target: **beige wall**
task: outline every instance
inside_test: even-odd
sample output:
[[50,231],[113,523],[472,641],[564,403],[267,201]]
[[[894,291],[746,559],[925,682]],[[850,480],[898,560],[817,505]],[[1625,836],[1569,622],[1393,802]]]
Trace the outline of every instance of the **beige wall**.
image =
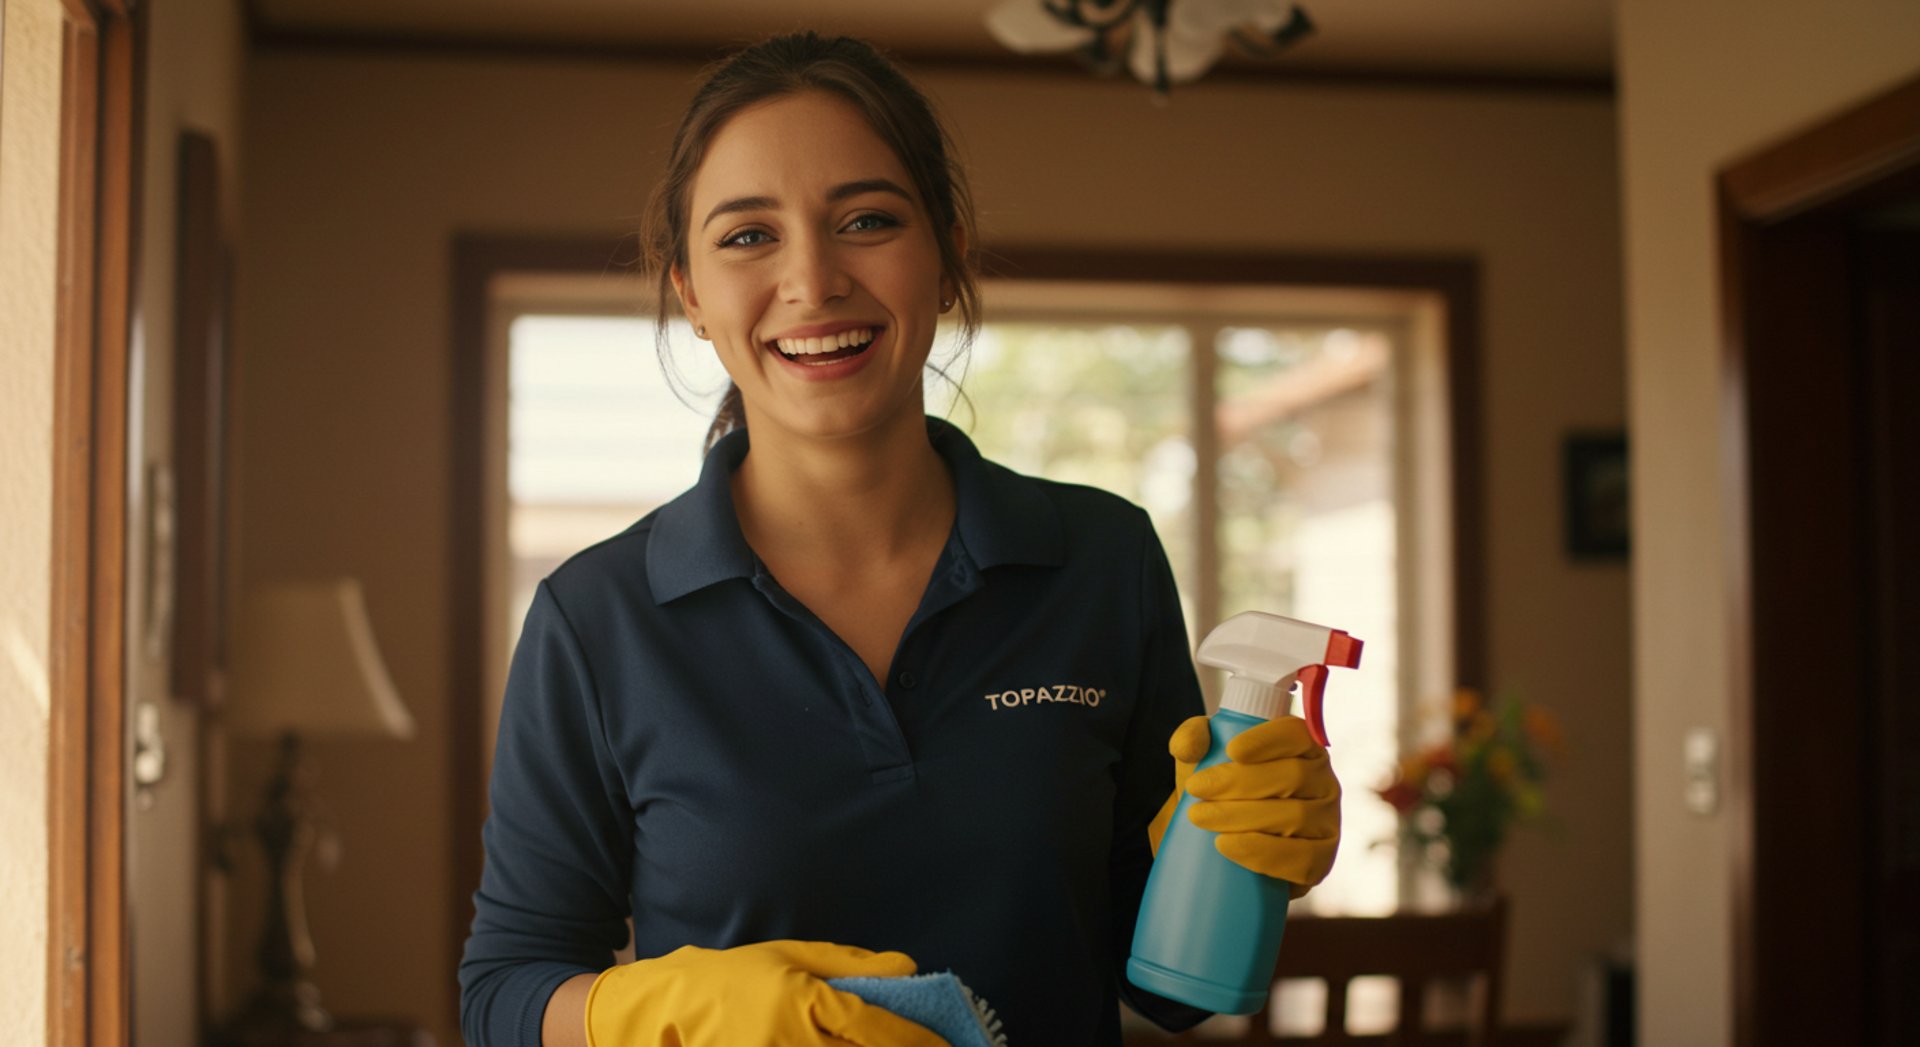
[[47,933],[47,785],[53,380],[62,12],[59,0],[5,0],[0,17],[0,257],[0,1043],[36,1043],[44,1036]]
[[199,803],[198,776],[209,771],[199,750],[194,708],[171,697],[165,646],[147,643],[148,545],[142,538],[155,509],[149,479],[155,466],[173,467],[175,290],[179,137],[185,129],[207,134],[217,142],[226,230],[236,240],[240,185],[239,92],[243,47],[238,4],[230,0],[167,0],[154,6],[148,17],[144,146],[131,370],[128,580],[128,701],[131,707],[150,702],[158,713],[168,760],[166,777],[128,807],[128,872],[133,911],[134,1034],[138,1044],[194,1043],[199,1015],[197,885],[205,867],[194,846],[194,807]]
[[1634,605],[1638,934],[1643,1044],[1716,1044],[1730,1041],[1732,940],[1728,830],[1725,813],[1705,818],[1687,814],[1681,802],[1681,737],[1691,727],[1726,730],[1729,699],[1719,353],[1720,345],[1713,180],[1717,171],[1748,153],[1920,72],[1920,7],[1903,0],[1840,0],[1834,3],[1624,0],[1617,5],[1632,430],[1636,439]]
[[[321,985],[339,1011],[420,1014],[449,1037],[455,1001],[447,919],[447,585],[449,236],[463,230],[614,235],[635,223],[692,68],[279,52],[256,55],[247,78],[247,186],[238,337],[244,390],[239,408],[241,569],[245,579],[346,572],[364,578],[373,619],[399,688],[420,721],[417,741],[321,747],[322,786],[346,839],[343,867],[310,885]],[[1139,88],[1072,77],[940,73],[922,77],[946,106],[971,161],[987,243],[1477,255],[1483,267],[1490,648],[1494,684],[1518,688],[1562,715],[1577,748],[1552,794],[1566,831],[1517,839],[1504,872],[1518,899],[1510,1012],[1522,1018],[1570,1014],[1577,972],[1630,928],[1628,580],[1624,567],[1574,567],[1559,552],[1558,440],[1567,428],[1624,423],[1614,109],[1608,99],[1203,85],[1156,109]],[[237,751],[234,797],[250,797],[262,754]],[[233,944],[249,942],[253,901],[240,900]]]
[[[48,638],[55,272],[62,6],[55,0],[6,0],[4,81],[0,107],[0,523],[0,769],[0,1043],[36,1043],[44,1036],[47,846]],[[170,0],[149,16],[146,148],[135,317],[130,462],[169,461],[175,136],[182,125],[206,128],[227,139],[236,127],[240,49],[237,8],[226,0]],[[193,897],[200,861],[193,848],[192,819],[198,763],[191,716],[166,696],[165,663],[141,642],[146,550],[138,536],[148,511],[143,483],[130,488],[129,702],[152,701],[162,710],[170,771],[146,805],[129,805],[135,1024],[139,1043],[195,1043],[197,989]]]

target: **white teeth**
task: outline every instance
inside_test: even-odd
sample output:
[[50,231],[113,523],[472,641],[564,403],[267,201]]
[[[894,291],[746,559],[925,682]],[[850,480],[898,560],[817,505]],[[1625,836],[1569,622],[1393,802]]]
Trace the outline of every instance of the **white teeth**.
[[874,329],[857,328],[822,337],[777,339],[774,343],[781,353],[791,356],[816,355],[869,342],[876,336]]

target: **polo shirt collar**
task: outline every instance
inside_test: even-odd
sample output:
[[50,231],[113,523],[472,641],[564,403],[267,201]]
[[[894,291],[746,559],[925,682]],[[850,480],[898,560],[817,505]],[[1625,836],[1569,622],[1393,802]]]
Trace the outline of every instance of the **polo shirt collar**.
[[1065,536],[1058,510],[1037,481],[985,460],[965,434],[946,420],[928,417],[929,436],[935,450],[945,459],[955,479],[957,508],[956,531],[963,548],[979,569],[1006,565],[1061,566],[1065,561]]
[[[955,482],[957,504],[955,534],[962,551],[980,569],[1013,564],[1060,566],[1066,558],[1062,523],[1054,504],[1034,480],[985,461],[971,440],[944,419],[927,418],[930,442],[948,465]],[[740,530],[732,499],[730,477],[749,450],[748,431],[738,428],[718,441],[707,455],[696,485],[657,511],[647,549],[647,573],[653,598],[662,604],[729,578],[754,578],[760,565]]]

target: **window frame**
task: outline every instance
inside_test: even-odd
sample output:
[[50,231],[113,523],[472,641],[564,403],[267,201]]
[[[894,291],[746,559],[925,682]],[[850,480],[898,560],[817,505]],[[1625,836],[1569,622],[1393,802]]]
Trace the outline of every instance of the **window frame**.
[[[1428,292],[1439,302],[1433,335],[1442,347],[1440,385],[1444,390],[1451,572],[1451,678],[1460,686],[1484,686],[1486,665],[1484,516],[1480,359],[1480,263],[1471,256],[1339,255],[997,245],[986,257],[981,276],[992,280],[1313,288]],[[492,288],[496,278],[509,275],[596,276],[635,272],[631,239],[465,235],[454,238],[452,254],[452,466],[449,531],[450,721],[454,726],[449,815],[453,952],[457,956],[472,916],[470,896],[480,880],[485,781],[482,721],[486,698],[491,600],[486,599],[492,552],[486,515],[491,499],[488,447],[499,421],[490,417],[498,392]],[[1196,448],[1210,459],[1213,448]]]

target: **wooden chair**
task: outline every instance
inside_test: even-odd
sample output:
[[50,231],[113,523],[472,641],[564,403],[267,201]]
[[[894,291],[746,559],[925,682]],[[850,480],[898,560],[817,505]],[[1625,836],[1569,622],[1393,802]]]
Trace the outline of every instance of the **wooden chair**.
[[[1157,1047],[1180,1044],[1209,1047],[1260,1044],[1309,1044],[1342,1047],[1366,1044],[1392,1044],[1409,1047],[1467,1044],[1471,1047],[1491,1047],[1497,1026],[1504,968],[1506,901],[1503,897],[1469,911],[1439,914],[1405,914],[1382,917],[1298,917],[1289,921],[1275,972],[1276,984],[1287,979],[1322,979],[1326,984],[1325,1017],[1319,1035],[1282,1037],[1271,1032],[1273,999],[1254,1016],[1242,1036],[1223,1039],[1189,1032],[1176,1036],[1145,1034],[1128,1037],[1128,1047]],[[1388,976],[1399,982],[1399,1014],[1396,1029],[1384,1035],[1350,1035],[1346,1029],[1348,988],[1353,979],[1371,975]],[[1474,982],[1465,1030],[1429,1031],[1424,1014],[1428,986],[1462,979]]]

